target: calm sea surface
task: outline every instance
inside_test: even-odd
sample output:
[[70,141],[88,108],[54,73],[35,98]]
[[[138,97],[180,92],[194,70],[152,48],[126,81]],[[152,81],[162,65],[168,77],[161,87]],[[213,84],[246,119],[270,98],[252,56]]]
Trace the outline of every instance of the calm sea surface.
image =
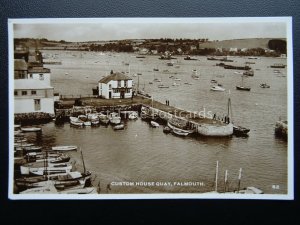
[[[231,190],[237,188],[239,168],[242,168],[242,174],[241,187],[254,186],[262,189],[265,193],[276,194],[287,193],[287,142],[274,137],[274,124],[280,118],[287,119],[287,69],[279,69],[281,74],[275,74],[270,66],[275,63],[287,64],[286,59],[276,58],[268,58],[250,59],[243,57],[231,57],[235,62],[227,64],[242,65],[250,61],[256,63],[250,65],[254,70],[254,77],[244,78],[244,84],[251,87],[251,92],[236,91],[235,86],[241,83],[241,77],[234,71],[215,66],[220,61],[209,61],[204,57],[197,57],[198,61],[187,61],[180,57],[173,60],[175,66],[166,66],[167,60],[159,60],[157,56],[146,56],[146,58],[136,58],[135,55],[118,53],[104,54],[88,52],[44,51],[44,55],[52,60],[61,61],[63,65],[44,65],[51,70],[51,81],[55,91],[63,95],[92,95],[92,90],[100,79],[112,70],[126,73],[134,78],[136,85],[138,76],[132,76],[136,73],[142,73],[139,77],[139,88],[143,89],[157,100],[163,102],[169,99],[170,105],[193,111],[210,111],[222,116],[227,112],[227,101],[230,96],[232,104],[233,121],[237,124],[247,127],[251,129],[248,138],[239,138],[235,137],[223,138],[189,137],[182,138],[163,133],[163,127],[153,128],[147,123],[139,119],[135,121],[125,121],[125,130],[115,131],[109,126],[78,128],[71,127],[69,123],[60,126],[50,123],[43,125],[43,134],[25,134],[31,141],[48,148],[55,145],[78,145],[83,152],[87,169],[93,172],[93,178],[95,186],[100,182],[101,191],[106,192],[107,184],[111,183],[111,189],[108,193],[162,193],[173,192],[184,193],[209,191],[213,189],[216,164],[219,160],[219,187],[222,191],[225,169],[229,174],[229,186]],[[149,185],[139,186],[114,186],[112,182],[160,182],[153,186]],[[210,92],[210,79],[216,79],[226,88],[226,92]],[[78,169],[82,168],[79,152],[69,152]],[[167,90],[157,88],[158,83],[148,84],[155,78],[162,79],[162,83],[171,86]],[[186,186],[165,184],[165,182],[201,182],[201,185],[192,185]],[[170,75],[181,79],[180,86],[172,86],[174,82]],[[191,74],[194,69],[198,70],[199,80],[193,80]],[[260,88],[258,84],[268,82],[271,88],[267,89]],[[158,68],[159,72],[154,72],[152,68]],[[187,85],[183,83],[191,81],[192,85]]]

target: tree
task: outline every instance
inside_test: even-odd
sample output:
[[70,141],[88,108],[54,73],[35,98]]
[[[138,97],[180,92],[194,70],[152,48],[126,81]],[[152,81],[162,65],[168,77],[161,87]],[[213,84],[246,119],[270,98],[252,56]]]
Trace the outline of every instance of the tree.
[[269,40],[268,45],[268,47],[272,50],[274,50],[283,54],[286,54],[286,42],[285,40],[275,39],[271,39],[273,40]]

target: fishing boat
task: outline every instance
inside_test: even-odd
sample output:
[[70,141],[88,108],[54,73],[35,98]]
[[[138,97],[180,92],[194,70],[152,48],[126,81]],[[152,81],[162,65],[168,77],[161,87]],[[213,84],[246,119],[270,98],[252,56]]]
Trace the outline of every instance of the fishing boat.
[[241,85],[237,85],[236,88],[238,90],[245,91],[249,91],[252,89],[250,87],[244,86],[243,82],[244,76],[245,75],[240,76],[242,77],[242,80]]
[[181,85],[175,82],[171,85],[174,86],[179,86]]
[[109,120],[108,116],[102,113],[99,113],[97,114],[99,118],[101,124],[108,125],[109,124]]
[[70,124],[76,126],[83,126],[84,122],[83,124],[83,121],[76,117],[69,116],[71,117],[69,117],[70,119]]
[[225,88],[222,87],[218,85],[213,85],[215,86],[211,86],[210,90],[215,91],[221,91],[221,92],[225,91]]
[[67,146],[62,145],[60,146],[56,146],[52,147],[52,150],[55,151],[70,151],[77,150],[77,146],[71,146],[73,145]]
[[110,113],[108,117],[111,124],[120,124],[121,122],[121,118],[118,113],[114,112],[113,112],[111,113]]
[[231,123],[225,123],[221,121],[216,121],[218,120],[214,121],[212,122],[214,123],[202,123],[197,127],[197,131],[200,135],[207,136],[211,136],[222,137],[231,136],[233,133],[233,124]]
[[184,84],[191,85],[193,84],[189,82],[184,82]]
[[113,129],[116,130],[123,130],[125,126],[123,125],[125,124],[120,124],[113,126]]
[[92,126],[93,125],[98,125],[100,123],[99,118],[97,113],[91,113],[87,114],[87,119],[90,120]]
[[83,121],[83,125],[86,126],[91,126],[91,122],[86,115],[79,115],[78,118],[79,120]]
[[260,87],[263,88],[270,88],[270,85],[266,84],[267,83],[264,83],[260,84]]
[[174,81],[181,81],[181,79],[179,78],[175,78]]
[[35,132],[42,131],[42,128],[40,127],[21,127],[21,131],[26,132]]
[[138,118],[138,113],[137,112],[133,112],[129,114],[128,118],[131,120],[139,119]]
[[160,126],[159,125],[158,123],[154,121],[150,121],[151,126],[156,128]]

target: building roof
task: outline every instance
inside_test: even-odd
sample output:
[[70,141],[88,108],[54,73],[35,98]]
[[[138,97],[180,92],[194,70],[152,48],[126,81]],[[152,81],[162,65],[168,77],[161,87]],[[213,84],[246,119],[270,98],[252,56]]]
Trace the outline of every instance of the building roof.
[[53,89],[53,87],[52,87],[48,84],[43,81],[32,79],[16,79],[18,80],[14,80],[14,87],[15,91],[17,89],[23,90],[30,89]]
[[109,81],[113,80],[115,81],[128,80],[133,80],[127,76],[126,75],[122,73],[116,72],[117,73],[112,73],[109,75],[103,78],[98,82],[101,83],[106,83],[106,85]]
[[25,60],[26,59],[14,59],[14,70],[27,70],[28,66],[27,68],[27,64]]

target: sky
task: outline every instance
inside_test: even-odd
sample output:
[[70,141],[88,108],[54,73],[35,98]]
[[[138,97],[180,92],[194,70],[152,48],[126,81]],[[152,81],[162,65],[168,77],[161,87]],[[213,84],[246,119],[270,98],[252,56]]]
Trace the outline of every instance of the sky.
[[225,40],[247,38],[286,38],[287,32],[287,26],[285,22],[281,20],[268,20],[266,21],[258,19],[257,20],[233,19],[222,20],[208,19],[203,20],[199,19],[166,19],[145,19],[141,18],[131,19],[118,19],[97,20],[67,19],[51,20],[39,19],[23,20],[15,20],[13,23],[14,38],[46,38],[49,40],[62,40],[75,42],[88,41],[99,41],[131,39],[166,38],[187,38],[194,39],[207,38],[210,40]]

